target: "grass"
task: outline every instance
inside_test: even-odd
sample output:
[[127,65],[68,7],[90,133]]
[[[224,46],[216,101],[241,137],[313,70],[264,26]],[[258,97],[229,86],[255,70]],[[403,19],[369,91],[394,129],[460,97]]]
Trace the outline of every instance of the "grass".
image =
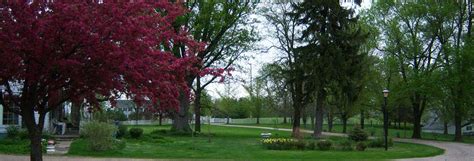
[[[422,132],[422,138],[427,140],[448,141],[453,141],[455,136],[451,134],[447,135],[434,133],[430,133]],[[412,129],[403,129],[389,128],[389,137],[398,138],[396,137],[403,138],[411,138],[412,134]],[[374,136],[382,136],[383,134],[383,129],[382,125],[366,125],[365,128],[365,132],[366,130],[369,134],[374,132]],[[241,124],[239,125],[256,126],[272,127],[279,128],[287,128],[291,129],[292,125],[290,124]],[[338,133],[342,133],[344,127],[340,124],[335,124],[334,123],[332,132]],[[474,144],[474,136],[463,136],[463,142],[465,143]],[[348,132],[355,126],[352,124],[348,124],[347,127],[347,132]],[[305,127],[302,124],[302,128],[305,129],[312,130],[311,126],[310,124]],[[326,132],[328,128],[327,124],[323,124],[323,128]]]
[[7,154],[29,154],[29,140],[25,140],[15,139],[3,138],[5,139],[0,139],[0,153]]
[[[227,159],[250,160],[313,160],[316,158],[325,160],[329,159],[340,160],[365,160],[369,158],[373,160],[419,157],[424,157],[437,155],[443,153],[443,149],[418,144],[400,143],[395,143],[395,146],[388,151],[378,148],[370,148],[363,152],[353,151],[339,151],[335,150],[327,151],[297,151],[299,150],[285,151],[267,150],[262,147],[259,134],[262,132],[270,132],[276,137],[290,137],[290,132],[268,130],[214,126],[208,126],[204,125],[202,131],[206,131],[211,127],[211,142],[208,142],[208,135],[201,134],[195,137],[187,136],[174,136],[164,133],[160,134],[159,137],[152,137],[151,132],[158,129],[169,129],[169,126],[138,126],[144,129],[145,136],[140,139],[125,139],[126,143],[125,149],[105,151],[102,152],[92,151],[87,148],[87,142],[82,139],[76,140],[72,144],[68,155],[77,156],[109,157],[130,158],[139,158],[188,159]],[[332,138],[331,139],[341,140],[346,138]]]

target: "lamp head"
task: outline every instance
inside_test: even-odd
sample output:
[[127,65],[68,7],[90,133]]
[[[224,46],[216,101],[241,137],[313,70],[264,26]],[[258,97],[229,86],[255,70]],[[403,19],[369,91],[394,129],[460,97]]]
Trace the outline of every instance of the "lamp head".
[[388,89],[384,89],[383,91],[383,95],[384,97],[388,97],[389,91]]

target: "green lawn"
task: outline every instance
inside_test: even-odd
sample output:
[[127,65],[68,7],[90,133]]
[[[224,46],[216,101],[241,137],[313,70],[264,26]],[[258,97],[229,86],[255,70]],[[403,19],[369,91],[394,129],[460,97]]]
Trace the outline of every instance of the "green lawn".
[[[427,133],[423,132],[422,134],[422,138],[425,139],[429,140],[446,141],[451,141],[454,139],[454,135],[447,135],[432,133]],[[403,138],[411,138],[412,134],[412,130],[410,129],[401,129],[389,128],[389,136],[394,138],[398,137]],[[383,127],[380,125],[367,125],[366,124],[365,129],[369,134],[373,132],[375,137],[376,136],[382,136],[383,134]],[[289,124],[240,124],[238,125],[257,126],[271,127],[282,128],[289,128],[293,127]],[[343,126],[340,124],[334,124],[332,132],[338,133],[342,133]],[[474,136],[464,136],[463,138],[463,142],[466,143],[474,144]],[[309,124],[305,127],[301,125],[303,129],[313,130],[312,129],[310,124]],[[347,127],[347,132],[351,130],[352,129],[354,125],[350,124]],[[324,124],[323,127],[324,130],[327,131],[327,124]]]
[[[326,151],[309,150],[303,151],[296,150],[288,151],[267,150],[262,147],[259,136],[260,132],[272,132],[274,136],[281,137],[289,137],[290,133],[281,131],[266,130],[242,128],[211,126],[203,126],[203,131],[207,132],[208,128],[211,127],[211,141],[209,144],[207,135],[200,135],[196,137],[186,136],[172,136],[168,134],[162,134],[160,139],[150,139],[149,133],[156,129],[169,129],[169,126],[139,126],[144,128],[145,136],[141,139],[125,139],[126,145],[124,149],[99,152],[88,150],[87,145],[85,140],[80,139],[73,142],[68,155],[77,156],[112,157],[139,158],[169,158],[192,159],[227,159],[250,160],[305,160],[324,159],[347,160],[364,160],[369,159],[374,160],[404,158],[433,156],[443,153],[442,149],[423,145],[404,143],[395,143],[394,147],[387,152],[379,148],[370,148],[363,152],[353,151],[340,151],[336,150]],[[330,140],[341,140],[346,138],[337,138],[331,137]]]
[[12,139],[4,138],[2,139],[0,139],[0,153],[9,154],[29,154],[29,140]]

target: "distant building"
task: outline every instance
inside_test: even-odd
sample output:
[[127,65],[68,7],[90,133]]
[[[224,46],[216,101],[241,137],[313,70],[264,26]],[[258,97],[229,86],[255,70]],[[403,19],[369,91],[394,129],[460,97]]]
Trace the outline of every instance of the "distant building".
[[[426,122],[422,129],[423,132],[432,133],[436,133],[443,134],[444,132],[444,128],[445,128],[444,124],[434,112],[430,112],[426,114],[431,116],[429,118]],[[462,131],[463,135],[474,135],[474,129],[473,131],[474,124],[471,122],[464,122],[463,124]],[[450,122],[450,123],[447,124],[447,130],[448,134],[454,134],[455,132],[455,128],[454,124]]]

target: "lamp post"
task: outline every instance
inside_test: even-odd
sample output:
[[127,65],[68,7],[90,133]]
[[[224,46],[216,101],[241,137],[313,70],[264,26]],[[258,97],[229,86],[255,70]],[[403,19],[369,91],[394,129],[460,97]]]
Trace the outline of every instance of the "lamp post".
[[384,141],[385,151],[389,150],[388,149],[388,122],[387,105],[387,99],[389,92],[389,90],[385,89],[383,91],[384,100],[384,104],[382,109],[383,113],[383,119],[384,137]]
[[[4,95],[5,86],[1,85],[0,86],[0,97],[2,104],[4,100],[3,99],[5,98],[3,97]],[[0,105],[2,105],[1,103]]]

